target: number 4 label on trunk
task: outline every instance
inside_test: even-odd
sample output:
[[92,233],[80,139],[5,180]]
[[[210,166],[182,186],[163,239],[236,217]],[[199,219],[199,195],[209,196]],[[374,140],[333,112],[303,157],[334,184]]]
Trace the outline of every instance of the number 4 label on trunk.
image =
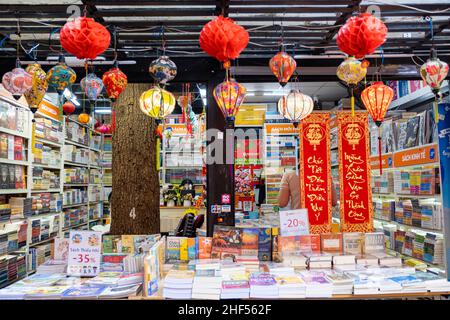
[[283,236],[294,236],[305,235],[309,234],[309,225],[308,214],[307,209],[299,209],[297,210],[293,210],[281,211],[279,212],[280,216],[280,234]]

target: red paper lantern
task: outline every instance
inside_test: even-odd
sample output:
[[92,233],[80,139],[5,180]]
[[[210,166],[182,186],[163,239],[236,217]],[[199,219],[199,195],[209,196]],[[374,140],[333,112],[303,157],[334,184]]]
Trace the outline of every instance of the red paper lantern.
[[69,115],[75,111],[76,107],[73,103],[68,101],[69,102],[64,103],[62,107],[64,113],[68,115]]
[[108,48],[110,44],[110,32],[102,25],[94,21],[94,19],[85,17],[79,17],[74,20],[67,22],[62,28],[60,32],[60,42],[64,50],[74,55],[79,59],[94,59]]
[[105,124],[101,125],[101,126],[97,128],[97,131],[103,134],[107,134],[111,133],[111,126],[106,124]]
[[125,88],[127,85],[127,76],[119,69],[117,65],[114,65],[111,69],[103,74],[102,79],[107,93],[110,99],[114,102]]
[[232,19],[221,16],[218,16],[204,26],[200,34],[199,42],[201,47],[206,53],[220,61],[225,62],[236,59],[249,43],[249,34],[244,28],[236,24]]
[[382,160],[381,153],[382,155],[381,135],[381,131],[380,127],[383,121],[389,106],[391,104],[393,97],[393,89],[385,85],[381,82],[375,82],[370,86],[363,90],[361,94],[361,99],[376,125],[378,126],[379,130],[379,134],[378,138],[379,144],[379,156],[380,174],[382,174]]
[[287,83],[295,70],[297,65],[295,59],[285,52],[280,50],[274,57],[272,57],[269,63],[269,66],[272,72],[277,78],[279,83],[284,87]]
[[363,13],[359,15],[348,19],[345,25],[340,28],[337,37],[337,44],[339,49],[350,56],[354,56],[359,59],[364,57],[365,55],[373,53],[375,50],[385,42],[388,31],[387,27],[382,21],[368,13]]

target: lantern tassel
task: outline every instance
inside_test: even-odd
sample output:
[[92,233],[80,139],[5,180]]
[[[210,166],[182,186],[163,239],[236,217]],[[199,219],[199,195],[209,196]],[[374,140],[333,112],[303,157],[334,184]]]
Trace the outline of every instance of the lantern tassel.
[[353,88],[351,91],[351,99],[350,97],[351,107],[352,117],[355,117],[355,101],[353,93]]
[[438,104],[437,97],[436,99],[435,97],[434,104],[434,109],[435,123],[437,124],[439,121]]
[[378,126],[378,140],[379,158],[379,169],[380,177],[382,174],[382,150],[381,133],[381,126]]

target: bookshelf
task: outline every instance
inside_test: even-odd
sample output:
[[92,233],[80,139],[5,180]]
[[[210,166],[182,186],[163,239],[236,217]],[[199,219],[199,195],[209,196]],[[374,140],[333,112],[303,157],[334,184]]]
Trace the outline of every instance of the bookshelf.
[[[102,223],[103,208],[102,151],[103,136],[77,121],[67,117],[60,119],[38,111],[31,122],[33,115],[26,106],[0,95],[0,138],[4,140],[5,150],[0,147],[0,168],[14,165],[14,186],[8,178],[8,184],[0,184],[1,213],[0,218],[0,275],[6,271],[13,270],[14,277],[0,278],[0,287],[6,286],[34,272],[35,267],[48,257],[55,237],[62,237],[71,229],[90,228],[96,224]],[[66,179],[66,170],[84,170],[85,176],[83,181]],[[84,194],[84,201],[68,201],[64,198],[68,190],[76,190],[75,193]],[[92,186],[89,185],[91,169],[98,174]],[[70,151],[72,147],[76,148],[73,157],[66,157],[66,148]],[[84,209],[79,215],[70,213],[76,212],[80,208]],[[16,141],[15,143],[8,150],[8,143]],[[88,197],[92,187],[94,196]],[[58,108],[53,106],[57,115]],[[48,100],[45,107],[50,107]],[[78,137],[78,132],[85,133]]]

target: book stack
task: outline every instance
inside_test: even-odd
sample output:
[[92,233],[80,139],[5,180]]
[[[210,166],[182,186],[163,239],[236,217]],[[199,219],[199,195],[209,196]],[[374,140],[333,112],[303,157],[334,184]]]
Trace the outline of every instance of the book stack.
[[327,253],[326,253],[307,252],[309,253],[305,253],[305,255],[308,259],[308,265],[310,269],[328,269],[332,267],[332,255]]
[[129,284],[131,285],[127,285],[118,287],[107,287],[103,292],[102,291],[98,297],[98,299],[119,299],[126,298],[132,295],[137,295],[137,294],[140,290],[142,286],[139,284]]
[[358,265],[365,266],[378,266],[379,262],[379,260],[376,256],[369,254],[365,254],[357,256],[356,257],[356,262]]
[[327,280],[325,273],[321,272],[308,272],[304,271],[299,273],[302,277],[302,278],[306,285],[306,298],[318,298],[331,297],[333,292],[333,286],[331,282]]
[[46,261],[37,267],[36,272],[38,274],[45,274],[62,273],[66,273],[67,261],[50,259]]
[[397,293],[401,293],[402,291],[402,285],[390,279],[381,279],[377,281],[379,293],[382,294]]
[[335,272],[326,275],[326,279],[330,282],[331,282],[333,287],[332,292],[333,295],[346,294],[352,294],[353,292],[353,278],[344,273],[339,273]]
[[267,262],[269,263],[265,263],[265,267],[266,271],[275,276],[284,276],[291,275],[295,273],[295,271],[294,267],[286,265],[285,263]]
[[192,293],[192,288],[194,276],[194,271],[190,270],[179,270],[171,269],[168,273],[165,278],[163,286],[163,294],[164,298],[173,299],[191,299]]
[[379,261],[379,265],[381,266],[392,267],[401,267],[402,265],[402,260],[400,257],[392,256],[394,255],[389,255],[385,253],[373,253],[373,256],[377,257]]
[[250,288],[248,280],[224,280],[222,283],[221,295],[220,298],[223,299],[248,299],[250,294]]
[[354,295],[368,295],[379,294],[379,286],[377,281],[372,280],[365,278],[357,278],[354,280],[353,287],[353,291]]
[[196,270],[193,282],[192,289],[192,299],[219,300],[221,295],[222,277],[218,271],[214,270]]
[[422,281],[425,286],[427,291],[434,292],[449,292],[450,290],[450,283],[447,279],[434,274],[429,272],[421,272],[419,271],[415,273],[415,277],[420,280]]
[[278,288],[279,298],[306,298],[306,284],[300,276],[296,274],[290,274],[292,275],[278,276],[275,278],[277,283]]
[[281,253],[282,260],[284,265],[292,267],[297,270],[301,270],[306,269],[307,265],[307,257],[305,257],[302,253],[298,252],[297,253],[293,252],[288,254]]
[[11,207],[11,219],[24,219],[30,217],[32,214],[32,204],[33,200],[32,198],[16,197],[12,197],[9,199],[9,203]]
[[94,287],[86,286],[80,285],[82,286],[74,286],[64,291],[61,296],[62,299],[97,299],[100,295],[100,294],[106,290],[106,287]]
[[356,256],[354,255],[348,254],[345,254],[341,255],[333,255],[332,262],[333,262],[333,266],[348,265],[348,266],[355,265],[356,261]]
[[241,264],[245,266],[246,270],[251,273],[252,272],[258,272],[259,270],[260,265],[259,261],[258,256],[237,256],[236,258],[236,262]]
[[61,298],[64,293],[65,292],[70,289],[70,286],[59,286],[53,285],[55,286],[45,286],[32,289],[33,290],[26,291],[24,298],[24,299],[31,300],[52,300],[61,299]]
[[11,218],[11,214],[12,214],[11,210],[11,206],[8,204],[1,204],[0,207],[0,223],[3,223],[9,221]]
[[402,292],[407,293],[415,293],[426,292],[427,290],[426,286],[424,282],[413,275],[404,275],[402,276],[392,277],[388,279],[401,285],[402,289]]
[[279,298],[278,292],[278,288],[277,283],[275,279],[271,274],[267,273],[252,273],[249,278],[250,292],[250,298],[263,298],[267,299],[272,298]]

